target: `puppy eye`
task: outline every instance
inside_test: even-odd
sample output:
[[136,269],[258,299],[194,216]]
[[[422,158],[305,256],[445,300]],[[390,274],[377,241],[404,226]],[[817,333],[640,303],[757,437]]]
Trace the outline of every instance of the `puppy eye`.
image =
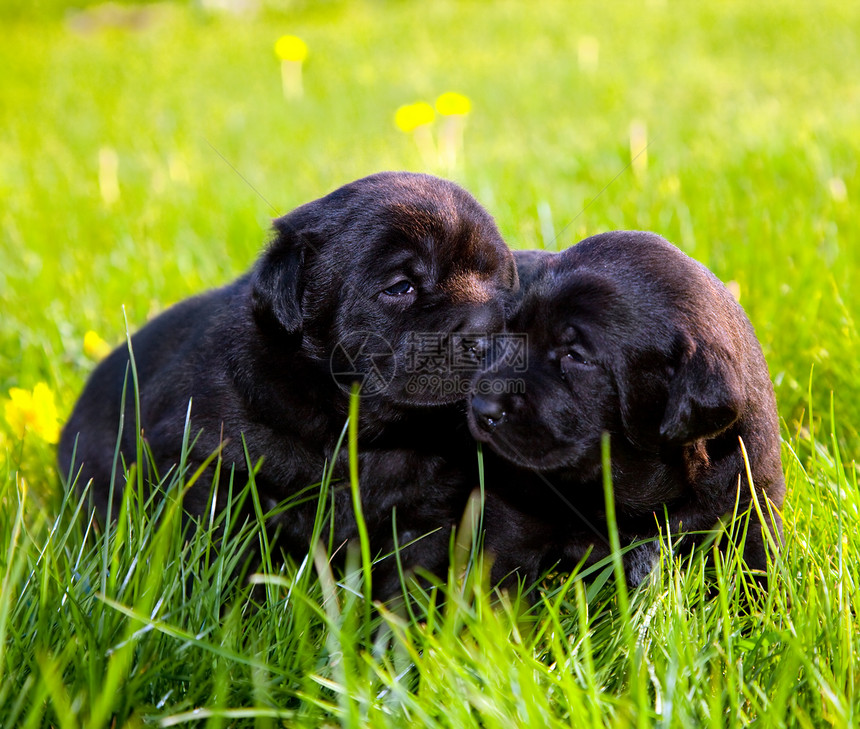
[[401,280],[384,290],[383,293],[388,296],[396,297],[405,295],[411,293],[415,290],[412,284],[407,280]]
[[561,377],[566,381],[575,372],[580,372],[584,370],[593,370],[598,364],[588,355],[576,348],[568,348],[560,358]]
[[565,354],[565,358],[571,363],[579,365],[590,366],[592,363],[591,359],[586,355],[577,349],[571,349]]

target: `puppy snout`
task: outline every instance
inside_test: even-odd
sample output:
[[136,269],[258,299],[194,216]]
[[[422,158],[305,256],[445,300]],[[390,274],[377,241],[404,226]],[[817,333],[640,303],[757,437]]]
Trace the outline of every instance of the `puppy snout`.
[[503,402],[499,399],[491,396],[483,395],[474,395],[471,401],[471,407],[477,423],[481,428],[489,432],[493,430],[503,422],[506,416]]
[[453,330],[453,340],[457,350],[456,355],[464,361],[472,363],[476,369],[482,369],[486,361],[493,336],[502,329],[503,321],[500,311],[497,306],[482,306],[470,310],[461,320]]
[[502,307],[494,302],[490,304],[473,307],[465,314],[459,324],[455,329],[456,332],[482,334],[486,336],[502,329],[504,321]]

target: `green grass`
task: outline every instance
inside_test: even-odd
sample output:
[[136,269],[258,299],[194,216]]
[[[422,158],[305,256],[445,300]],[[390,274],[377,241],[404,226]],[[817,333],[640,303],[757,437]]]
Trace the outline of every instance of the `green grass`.
[[[12,388],[48,382],[65,417],[94,363],[82,347],[90,328],[115,345],[153,314],[187,295],[226,282],[248,268],[264,242],[269,219],[352,179],[382,169],[422,169],[454,178],[489,208],[513,247],[564,247],[591,233],[620,228],[654,229],[736,285],[769,359],[784,427],[786,542],[767,595],[749,594],[732,554],[708,573],[698,559],[682,568],[668,561],[658,579],[623,598],[608,566],[586,580],[550,580],[537,606],[494,595],[481,580],[481,558],[473,549],[444,583],[401,610],[372,609],[364,598],[360,553],[345,580],[329,574],[319,553],[272,573],[252,589],[240,579],[244,548],[262,539],[255,525],[236,525],[216,555],[208,547],[223,525],[212,523],[183,540],[174,497],[163,500],[156,520],[131,496],[116,527],[105,534],[86,530],[86,503],[62,488],[51,445],[0,423],[0,724],[11,727],[232,726],[850,726],[858,724],[860,510],[855,459],[860,449],[858,241],[859,7],[856,3],[566,3],[262,2],[259,14],[234,17],[180,4],[152,5],[142,27],[74,31],[64,4],[48,0],[32,5],[15,1],[0,10],[0,402]],[[423,162],[417,146],[392,123],[396,107],[454,90],[472,99],[463,155],[455,167]],[[285,101],[272,44],[284,32],[302,36],[310,46],[302,99]],[[630,169],[629,129],[635,119],[648,129],[647,169]],[[118,200],[107,200],[99,182],[99,159],[117,158]],[[581,69],[576,56],[583,36],[600,43],[596,69]]]

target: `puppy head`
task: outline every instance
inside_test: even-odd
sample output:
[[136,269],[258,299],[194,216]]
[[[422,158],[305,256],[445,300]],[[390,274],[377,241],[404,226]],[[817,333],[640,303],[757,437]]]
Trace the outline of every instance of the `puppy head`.
[[522,466],[538,470],[575,469],[582,481],[600,474],[600,442],[603,431],[623,440],[632,451],[654,452],[712,437],[727,429],[739,417],[745,403],[744,376],[750,332],[746,317],[725,289],[710,272],[657,235],[623,231],[592,237],[551,258],[532,282],[507,328],[511,332],[521,332],[527,337],[528,367],[518,375],[503,361],[474,380],[469,416],[473,436],[490,444],[500,455]]
[[468,192],[453,183],[427,175],[389,171],[355,181],[274,221],[275,238],[252,275],[254,313],[269,335],[296,342],[303,356],[331,369],[342,385],[359,381],[366,395],[378,395],[387,402],[406,406],[443,404],[465,398],[469,380],[479,363],[484,337],[503,328],[505,299],[519,286],[513,259],[490,216]]

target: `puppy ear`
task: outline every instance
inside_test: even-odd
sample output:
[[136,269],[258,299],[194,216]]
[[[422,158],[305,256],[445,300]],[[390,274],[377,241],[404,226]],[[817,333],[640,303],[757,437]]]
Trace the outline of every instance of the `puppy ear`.
[[705,348],[687,335],[673,348],[681,354],[671,358],[651,352],[632,357],[622,369],[618,382],[622,422],[628,438],[639,447],[654,450],[665,444],[683,445],[718,435],[739,418],[744,399],[742,380],[736,364],[729,355],[729,349],[714,343]]
[[290,334],[301,333],[303,321],[302,301],[305,260],[308,246],[306,233],[297,224],[294,213],[274,220],[275,237],[258,263],[252,275],[252,290],[254,314],[260,319],[274,321]]
[[739,418],[744,401],[743,382],[737,366],[729,354],[729,350],[716,344],[708,347],[699,346],[693,341],[689,341],[678,367],[668,382],[668,397],[659,430],[662,441],[683,445],[702,438],[714,437],[728,428]]

